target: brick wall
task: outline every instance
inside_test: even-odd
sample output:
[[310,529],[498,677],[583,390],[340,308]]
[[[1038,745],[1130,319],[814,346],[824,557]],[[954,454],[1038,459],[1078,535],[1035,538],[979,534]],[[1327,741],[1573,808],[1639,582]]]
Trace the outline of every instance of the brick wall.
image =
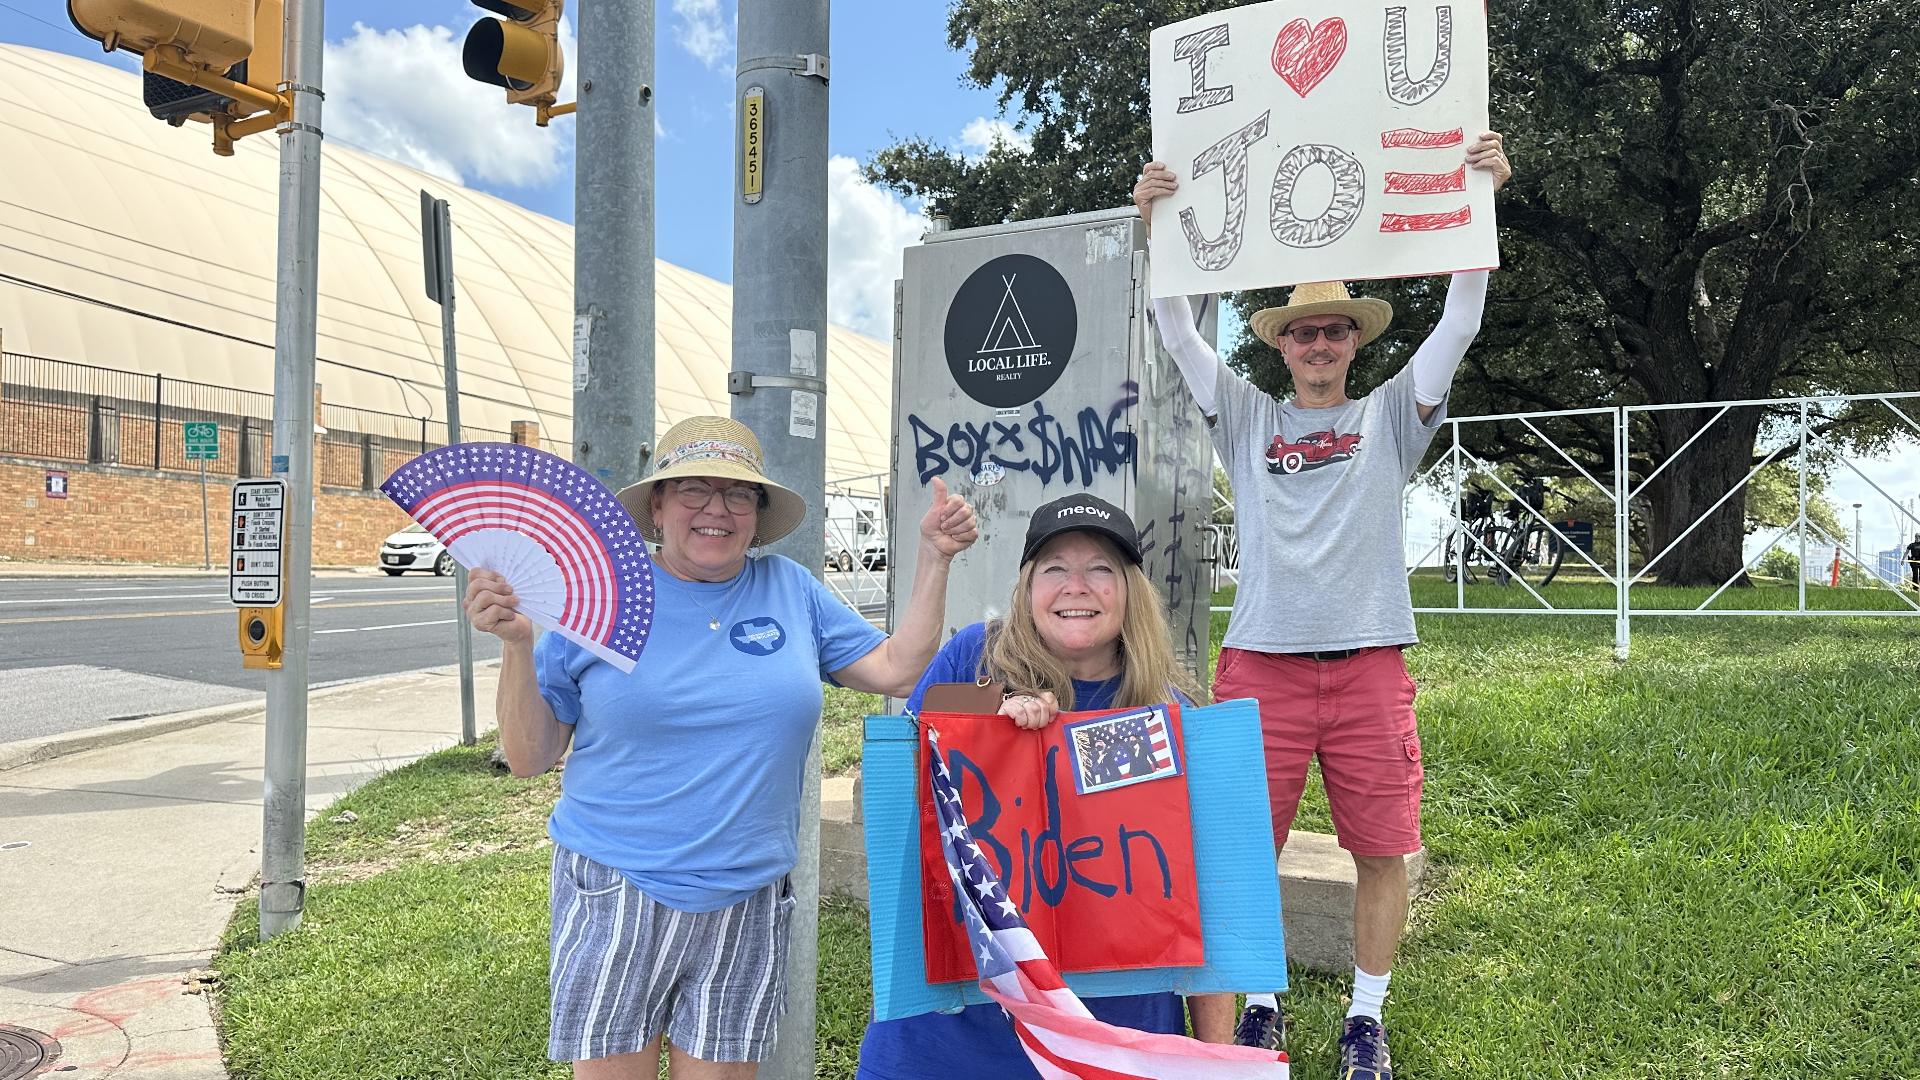
[[[198,566],[202,558],[201,488],[197,474],[155,474],[152,470],[0,457],[0,558],[27,560],[80,560]],[[315,566],[373,566],[381,539],[408,524],[408,518],[381,493],[357,491],[358,459],[354,460],[355,489],[323,487],[317,501],[313,538],[313,561]],[[210,476],[206,487],[213,565],[225,567],[231,480]],[[66,499],[48,499],[45,494],[46,475],[52,469],[68,474]]]

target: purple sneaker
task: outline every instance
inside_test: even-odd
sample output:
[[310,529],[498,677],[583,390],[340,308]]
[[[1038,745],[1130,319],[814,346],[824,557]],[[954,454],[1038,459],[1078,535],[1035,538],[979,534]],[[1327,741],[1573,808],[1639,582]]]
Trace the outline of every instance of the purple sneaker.
[[1338,1041],[1340,1052],[1340,1066],[1336,1075],[1339,1080],[1392,1080],[1393,1074],[1385,1033],[1379,1021],[1373,1017],[1355,1016],[1346,1019],[1343,1032]]

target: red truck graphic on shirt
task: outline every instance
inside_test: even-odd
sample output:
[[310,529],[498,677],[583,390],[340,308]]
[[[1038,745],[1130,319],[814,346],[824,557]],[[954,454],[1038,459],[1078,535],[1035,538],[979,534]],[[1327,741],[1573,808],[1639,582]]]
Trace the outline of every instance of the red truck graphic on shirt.
[[1364,437],[1357,433],[1338,433],[1332,430],[1309,433],[1290,443],[1281,435],[1274,435],[1265,455],[1268,470],[1273,473],[1294,474],[1354,458]]

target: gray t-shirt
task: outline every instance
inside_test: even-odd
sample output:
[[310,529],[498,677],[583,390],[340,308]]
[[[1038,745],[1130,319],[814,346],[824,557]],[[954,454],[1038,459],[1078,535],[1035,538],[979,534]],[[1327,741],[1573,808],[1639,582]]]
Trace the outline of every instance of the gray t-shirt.
[[1427,424],[1419,420],[1410,366],[1364,397],[1332,408],[1309,409],[1275,399],[1221,363],[1217,374],[1218,419],[1211,433],[1232,485],[1239,550],[1239,586],[1223,645],[1252,651],[1287,653],[1410,644],[1416,640],[1403,548],[1402,495],[1446,413],[1442,402]]

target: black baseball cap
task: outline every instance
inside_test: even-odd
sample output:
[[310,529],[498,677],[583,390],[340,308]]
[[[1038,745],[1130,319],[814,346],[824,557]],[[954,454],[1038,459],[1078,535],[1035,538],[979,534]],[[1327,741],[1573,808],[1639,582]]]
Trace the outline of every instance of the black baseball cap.
[[1021,562],[1023,566],[1034,558],[1041,547],[1054,536],[1073,531],[1095,532],[1111,540],[1128,560],[1137,566],[1142,563],[1135,526],[1127,514],[1116,506],[1088,493],[1082,492],[1051,501],[1033,512],[1027,532]]

